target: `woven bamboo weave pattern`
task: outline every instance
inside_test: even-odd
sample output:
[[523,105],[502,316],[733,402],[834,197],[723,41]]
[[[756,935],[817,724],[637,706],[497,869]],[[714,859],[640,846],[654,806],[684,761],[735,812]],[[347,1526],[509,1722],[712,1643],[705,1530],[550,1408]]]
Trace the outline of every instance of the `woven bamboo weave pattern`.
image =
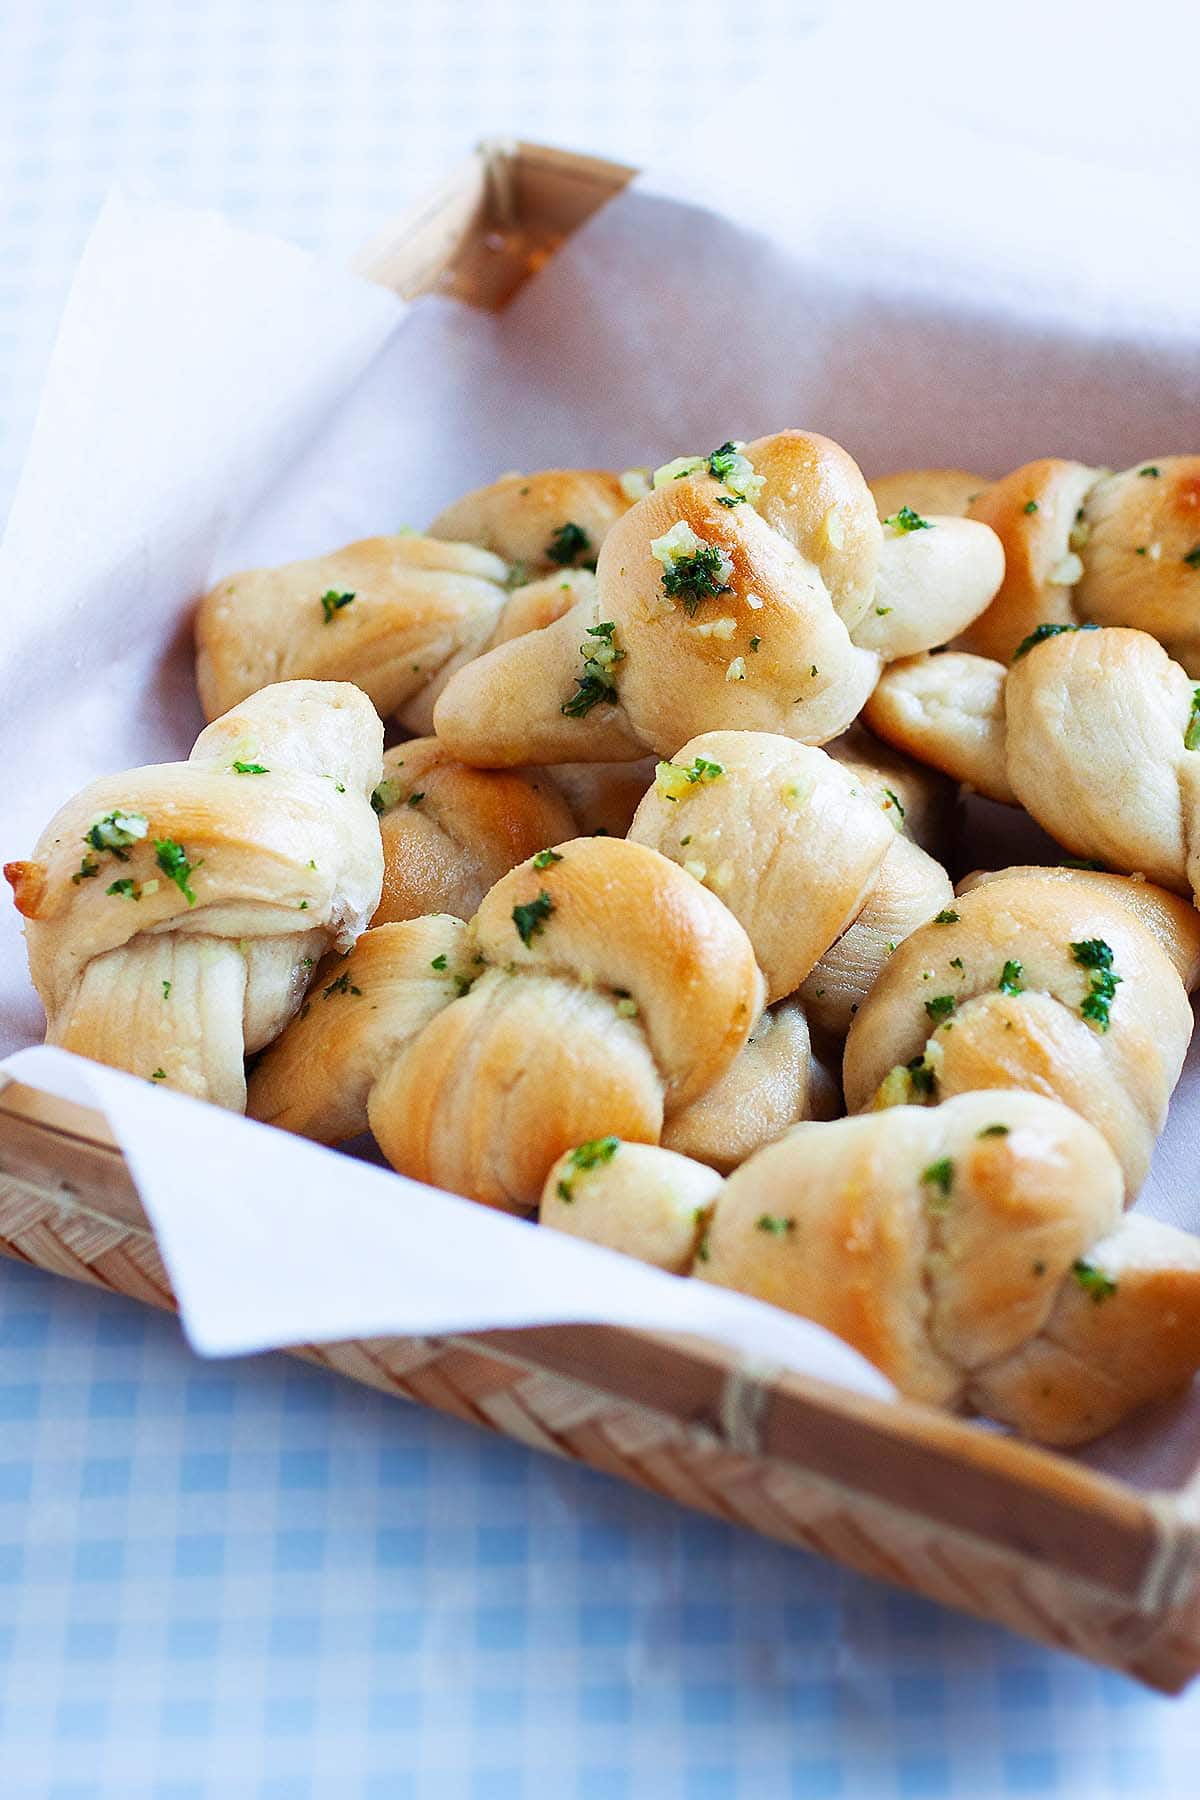
[[[1027,1558],[1006,1552],[805,1472],[733,1450],[714,1431],[623,1402],[592,1386],[482,1351],[463,1340],[384,1338],[298,1348],[294,1354],[356,1380],[607,1473],[677,1501],[1005,1625],[1044,1642],[1120,1668],[1168,1690],[1182,1686],[1200,1661],[1200,1615],[1194,1605],[1164,1616],[1147,1614]],[[174,1302],[151,1231],[104,1217],[67,1193],[24,1180],[0,1180],[0,1252],[36,1266],[171,1309]]]

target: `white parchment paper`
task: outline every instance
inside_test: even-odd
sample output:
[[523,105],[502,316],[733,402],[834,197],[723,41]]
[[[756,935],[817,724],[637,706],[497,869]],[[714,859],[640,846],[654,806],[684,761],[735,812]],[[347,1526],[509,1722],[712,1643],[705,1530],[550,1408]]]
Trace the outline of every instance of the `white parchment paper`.
[[[192,687],[189,608],[214,577],[244,565],[312,554],[365,533],[423,524],[447,500],[511,467],[642,464],[794,423],[840,439],[866,468],[949,462],[993,473],[1048,452],[1114,465],[1195,447],[1200,433],[1200,233],[1180,230],[1188,173],[1099,167],[1059,147],[1054,156],[963,122],[910,64],[903,94],[860,71],[853,106],[876,130],[848,138],[836,37],[790,113],[758,108],[721,133],[738,155],[685,157],[678,170],[642,180],[588,225],[499,317],[433,298],[411,305],[277,242],[249,237],[218,220],[118,193],[107,205],[78,273],[0,559],[0,752],[7,778],[0,814],[0,852],[26,855],[46,818],[76,788],[99,773],[186,753],[202,721]],[[596,1319],[709,1334],[752,1354],[879,1393],[884,1381],[829,1334],[739,1297],[674,1279],[57,1053],[24,1050],[10,1073],[105,1109],[134,1169],[197,1347],[215,1353],[358,1335]],[[1200,1115],[1200,1072],[1186,1075],[1143,1203],[1183,1224],[1200,1225],[1194,1146]],[[13,907],[0,901],[0,1052],[22,1051],[42,1036]]]

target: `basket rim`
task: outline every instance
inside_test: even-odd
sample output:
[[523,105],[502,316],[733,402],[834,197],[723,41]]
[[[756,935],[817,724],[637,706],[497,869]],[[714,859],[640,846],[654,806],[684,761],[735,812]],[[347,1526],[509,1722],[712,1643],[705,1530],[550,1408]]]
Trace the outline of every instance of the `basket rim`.
[[[755,1366],[722,1345],[690,1336],[566,1322],[558,1325],[447,1334],[444,1341],[565,1378],[715,1436],[741,1454],[829,1480],[917,1516],[963,1531],[989,1544],[1049,1562],[1069,1578],[1152,1612],[1182,1602],[1200,1581],[1200,1528],[1186,1490],[1145,1490],[1044,1447],[1021,1441],[905,1398],[880,1399],[776,1368]],[[12,1078],[0,1091],[0,1180],[53,1199],[64,1215],[153,1236],[132,1175],[104,1114]]]

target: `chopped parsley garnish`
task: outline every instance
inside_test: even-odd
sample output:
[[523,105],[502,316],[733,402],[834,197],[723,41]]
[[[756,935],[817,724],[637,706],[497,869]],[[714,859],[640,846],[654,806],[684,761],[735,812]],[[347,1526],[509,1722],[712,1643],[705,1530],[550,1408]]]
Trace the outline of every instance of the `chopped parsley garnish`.
[[100,851],[110,851],[123,861],[128,860],[127,851],[129,846],[146,837],[149,828],[148,821],[143,815],[114,810],[92,824],[83,840],[94,849]]
[[573,565],[592,548],[588,534],[578,524],[568,521],[554,531],[545,552],[547,559],[559,566]]
[[81,862],[79,870],[71,877],[73,884],[78,885],[85,879],[96,877],[100,872],[100,865],[90,853],[86,853]]
[[922,1185],[932,1190],[927,1199],[927,1204],[931,1210],[944,1211],[951,1195],[954,1178],[954,1165],[952,1159],[945,1157],[930,1164],[923,1172],[921,1177]]
[[932,528],[931,522],[922,517],[908,505],[904,505],[895,513],[885,518],[882,523],[902,535],[918,530]]
[[1190,751],[1200,749],[1200,686],[1193,689],[1189,719],[1185,732],[1184,738],[1185,748]]
[[568,1160],[572,1166],[582,1171],[588,1171],[608,1163],[613,1159],[619,1147],[620,1141],[616,1136],[607,1136],[602,1138],[585,1142],[571,1151]]
[[355,600],[357,594],[353,591],[341,592],[332,589],[325,592],[321,597],[321,603],[323,614],[323,622],[327,625],[333,621],[337,612],[347,606]]
[[394,779],[388,778],[380,782],[373,791],[371,797],[371,805],[376,814],[382,814],[399,803],[400,795],[400,783]]
[[902,821],[906,815],[906,810],[903,804],[895,792],[889,788],[884,787],[883,791],[889,803],[895,807]]
[[733,507],[743,502],[754,503],[765,484],[765,478],[756,474],[749,460],[743,453],[743,444],[731,440],[725,442],[705,460],[709,474],[724,484],[729,491],[728,496],[719,497],[719,503],[727,507]]
[[994,1123],[983,1128],[976,1134],[979,1139],[997,1138],[1009,1135],[1011,1127],[1002,1123]]
[[1099,1304],[1117,1292],[1118,1284],[1116,1280],[1099,1269],[1089,1261],[1081,1258],[1072,1263],[1071,1272],[1078,1284],[1094,1303]]
[[1006,960],[998,981],[998,990],[1007,995],[1016,996],[1024,991],[1022,963],[1016,960]]
[[348,970],[343,970],[342,974],[332,981],[323,991],[322,998],[326,1000],[335,994],[361,996],[362,992],[361,988],[351,983]]
[[1195,570],[1200,570],[1200,541],[1181,559],[1187,566]]
[[956,1001],[954,996],[947,994],[933,997],[924,1003],[926,1012],[932,1022],[938,1023],[950,1017],[956,1009]]
[[[589,1172],[610,1162],[620,1148],[620,1140],[615,1136],[607,1136],[602,1138],[585,1142],[571,1151],[566,1159],[569,1168],[577,1173]],[[574,1200],[574,1180],[572,1175],[558,1179],[557,1194],[566,1204]]]
[[270,772],[268,768],[260,763],[236,760],[231,765],[232,771],[240,775],[262,775]]
[[690,618],[694,615],[701,601],[731,592],[729,580],[734,565],[725,550],[700,538],[685,521],[679,520],[670,530],[651,542],[651,553],[663,566],[661,582],[665,594],[672,599],[679,598]]
[[512,919],[523,944],[529,948],[534,936],[540,933],[554,909],[554,903],[544,888],[533,901],[515,906],[512,910]]
[[173,983],[169,980],[162,980],[162,994],[164,1002],[169,999]]
[[1158,478],[1160,474],[1160,470],[1158,466],[1154,465],[1146,465],[1139,469],[1138,474],[1142,477]]
[[959,922],[960,915],[955,909],[944,909],[935,916],[932,922],[938,925],[946,925]]
[[576,678],[577,690],[559,709],[563,715],[577,718],[585,716],[597,703],[614,700],[617,689],[613,671],[614,664],[624,659],[625,652],[618,647],[615,636],[615,623],[608,621],[587,628],[588,637],[597,642],[580,644],[579,649],[584,659],[582,675]]
[[140,901],[141,893],[136,883],[130,877],[113,881],[106,890],[106,895],[124,897],[136,901]]
[[430,966],[435,970],[440,972],[445,970],[447,966],[447,957],[445,953],[442,953],[431,960]]
[[1023,510],[1026,515],[1031,515],[1037,513],[1039,509],[1037,500],[1030,499],[1025,504]]
[[656,765],[655,780],[656,791],[665,799],[675,804],[687,795],[695,785],[713,783],[725,774],[724,766],[713,760],[697,756],[688,767],[663,760]]
[[153,1072],[149,1078],[151,1082],[161,1082],[167,1080],[166,1071],[159,1067]]
[[1096,859],[1085,859],[1073,857],[1063,857],[1060,862],[1061,867],[1078,870],[1105,872],[1105,865]]
[[756,1221],[756,1229],[774,1237],[783,1237],[795,1230],[795,1221],[793,1217],[762,1214]]
[[1066,623],[1042,623],[1019,644],[1012,657],[1013,662],[1020,659],[1036,646],[1058,635],[1080,631],[1091,631],[1099,628],[1093,624],[1078,625]]
[[1104,940],[1094,939],[1069,944],[1073,960],[1090,974],[1089,990],[1080,1005],[1080,1015],[1101,1032],[1107,1032],[1110,1024],[1110,1007],[1115,995],[1116,987],[1123,979],[1113,971],[1113,951]]
[[724,578],[730,571],[726,554],[719,546],[707,544],[691,554],[680,558],[663,571],[662,584],[665,593],[672,598],[680,597],[689,616],[693,616],[700,602],[733,591]]
[[716,479],[723,481],[733,467],[738,451],[738,446],[730,439],[707,457],[708,472]]
[[190,884],[192,876],[201,864],[192,864],[188,859],[184,847],[173,839],[154,840],[157,864],[164,874],[178,887],[190,906],[196,903],[195,894]]
[[761,643],[761,638],[758,636],[752,636],[749,641],[749,650],[752,652],[757,652]]
[[923,1053],[905,1065],[911,1088],[914,1093],[932,1096],[936,1090],[936,1075],[934,1069],[926,1065]]
[[537,853],[532,860],[532,866],[539,871],[563,860],[562,856],[553,850],[548,848]]
[[414,791],[409,794],[405,803],[410,807],[414,808],[420,804],[424,799],[425,795],[424,791]]

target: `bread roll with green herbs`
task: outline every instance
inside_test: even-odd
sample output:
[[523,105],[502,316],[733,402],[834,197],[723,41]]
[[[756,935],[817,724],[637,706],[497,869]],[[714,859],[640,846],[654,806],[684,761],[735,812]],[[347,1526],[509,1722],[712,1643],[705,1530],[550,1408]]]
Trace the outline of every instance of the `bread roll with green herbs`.
[[944,869],[907,837],[895,798],[864,788],[849,769],[820,750],[767,732],[710,732],[688,742],[673,761],[659,765],[656,781],[639,806],[629,836],[667,855],[720,896],[750,935],[772,1002],[800,990],[811,1017],[829,1031],[843,1032],[886,958],[907,933],[950,903],[954,892]]
[[880,736],[997,800],[1020,803],[1068,853],[1193,895],[1200,884],[1200,692],[1153,638],[1136,630],[1064,626],[1039,628],[1007,670],[997,663],[959,653],[915,659],[887,670],[866,710],[867,722]]
[[526,578],[565,568],[594,567],[602,544],[613,524],[650,487],[647,471],[633,470],[620,474],[611,471],[552,469],[531,474],[509,473],[469,493],[442,511],[429,526],[429,537],[477,545],[494,553]]
[[223,579],[201,601],[196,616],[197,682],[206,717],[214,717],[270,681],[304,677],[355,682],[370,698],[382,717],[396,715],[407,730],[429,734],[435,698],[457,668],[496,642],[549,624],[571,606],[589,602],[595,594],[595,577],[586,569],[565,568],[514,589],[514,570],[497,556],[475,545],[408,533],[361,540],[333,553],[280,566],[244,571]]
[[369,799],[381,775],[382,727],[366,696],[349,683],[291,682],[267,687],[202,731],[187,761],[141,768],[93,782],[62,808],[42,833],[32,859],[5,867],[25,924],[32,978],[47,1012],[47,1042],[238,1111],[245,1105],[244,1058],[273,1040],[300,1006],[314,965],[331,945],[350,948],[378,905],[382,876],[381,838]]
[[435,729],[462,760],[490,767],[539,762],[636,759],[650,749],[666,757],[698,732],[726,728],[757,730],[816,745],[835,737],[857,716],[885,660],[946,641],[982,610],[1002,580],[1000,543],[989,529],[965,520],[907,515],[879,524],[868,488],[852,458],[828,439],[792,430],[669,464],[655,473],[655,488],[614,523],[600,551],[596,605],[580,604],[543,632],[497,647],[455,674],[436,703]]
[[555,1162],[542,1191],[540,1222],[670,1270],[739,1291],[825,1326],[880,1368],[904,1395],[935,1407],[983,1414],[1034,1440],[1057,1445],[1085,1444],[1145,1405],[1174,1396],[1200,1369],[1200,1239],[1152,1219],[1122,1213],[1122,1174],[1098,1130],[1066,1107],[1037,1094],[1008,1090],[960,1095],[933,1110],[910,1106],[830,1122],[801,1124],[742,1164],[728,1179],[669,1151],[608,1137],[579,1145]]
[[1130,1198],[1140,1187],[1186,1053],[1194,1020],[1177,966],[1195,955],[1195,934],[1190,924],[1176,960],[1161,948],[1166,916],[1156,934],[1140,920],[1141,898],[1125,904],[1109,883],[1073,882],[1055,870],[993,879],[957,897],[943,915],[915,931],[887,961],[854,1020],[846,1044],[843,1072],[847,1108],[853,1113],[914,1102],[930,1105],[974,1090],[1025,1089],[1058,1099],[1095,1125],[1118,1157]]
[[[391,1033],[392,1050],[376,1073],[354,1127],[369,1124],[384,1154],[398,1171],[492,1205],[519,1211],[535,1207],[548,1168],[567,1147],[608,1134],[657,1143],[665,1120],[718,1082],[745,1044],[763,1006],[763,984],[748,940],[732,914],[697,882],[650,849],[620,840],[586,837],[545,849],[502,878],[487,894],[468,928],[469,967],[424,959],[461,992],[411,1032],[412,1006],[393,1032],[388,998],[358,976],[358,951],[340,969],[345,984],[309,1010],[261,1061],[251,1081],[250,1111],[273,1121],[309,1077],[321,1091],[334,1082],[313,1041],[334,1027],[333,1000],[379,1014],[370,1032]],[[307,1135],[325,1136],[321,1092],[304,1104]],[[429,981],[417,943],[410,981]],[[369,955],[377,932],[363,939]]]
[[1043,623],[1125,626],[1148,632],[1193,676],[1200,675],[1200,455],[1173,455],[1147,460],[1119,473],[1053,457],[1025,464],[975,495],[967,516],[991,526],[1005,547],[1005,580],[990,606],[962,634],[960,648],[1007,663],[1027,636]]
[[542,848],[572,836],[577,828],[565,799],[546,771],[481,771],[457,762],[435,737],[401,743],[385,753],[382,778],[372,799],[379,818],[384,854],[383,894],[373,924],[443,913],[469,918],[495,880]]
[[882,1369],[905,1395],[935,1406],[982,1413],[1035,1440],[1058,1445],[1082,1444],[1110,1429],[1138,1407],[1175,1394],[1200,1369],[1200,1239],[1154,1220],[1121,1214],[1122,1178],[1114,1155],[1094,1128],[1066,1108],[1038,1094],[1005,1091],[963,1094],[932,1111],[912,1106],[824,1124],[803,1125],[740,1167],[719,1193],[695,1274],[808,1317],[832,1330]]
[[676,1274],[689,1274],[724,1180],[713,1168],[671,1150],[608,1136],[575,1146],[556,1161],[545,1180],[539,1207],[540,1224],[619,1251]]

